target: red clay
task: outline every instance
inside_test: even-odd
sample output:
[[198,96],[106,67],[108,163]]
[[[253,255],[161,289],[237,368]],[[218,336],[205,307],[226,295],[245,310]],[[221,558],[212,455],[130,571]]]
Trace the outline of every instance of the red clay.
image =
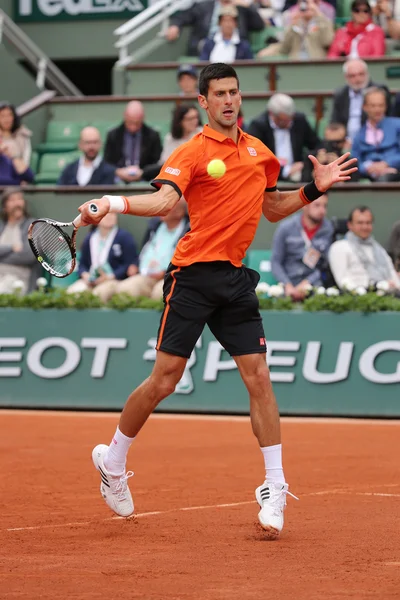
[[[0,413],[1,489],[1,535],[0,566],[1,598],[51,599],[242,600],[400,599],[400,480],[399,475],[400,423],[282,422],[285,468],[291,491],[300,497],[299,503],[288,497],[285,529],[279,541],[267,542],[256,524],[257,506],[253,501],[255,488],[263,481],[263,461],[247,420],[180,420],[172,418],[152,418],[133,445],[128,466],[136,472],[130,481],[138,514],[161,510],[162,514],[145,515],[133,521],[114,520],[99,494],[99,478],[91,463],[91,449],[97,443],[110,441],[117,419],[117,415],[5,412]],[[229,507],[212,506],[242,502],[246,504]],[[197,506],[210,507],[187,511],[178,509]],[[37,527],[18,531],[8,530],[21,527]]]

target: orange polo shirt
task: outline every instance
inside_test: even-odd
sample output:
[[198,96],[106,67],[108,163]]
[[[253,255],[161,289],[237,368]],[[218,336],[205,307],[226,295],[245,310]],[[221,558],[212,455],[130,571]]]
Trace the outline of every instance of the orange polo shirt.
[[[254,238],[261,215],[265,189],[275,190],[280,168],[280,164],[274,155],[261,141],[239,129],[238,143],[205,125],[201,132],[175,150],[164,164],[158,176],[152,183],[157,188],[164,184],[171,184],[180,195],[184,195],[187,202],[191,229],[178,243],[172,262],[175,266],[187,266],[196,262],[229,261],[235,266],[240,267],[247,250]],[[207,174],[207,164],[214,159],[222,159],[226,166],[226,173],[222,178],[216,179]]]

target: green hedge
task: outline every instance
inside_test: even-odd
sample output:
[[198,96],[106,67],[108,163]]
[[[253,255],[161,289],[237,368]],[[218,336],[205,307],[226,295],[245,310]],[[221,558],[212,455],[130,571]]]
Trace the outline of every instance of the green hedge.
[[[19,308],[44,309],[48,308],[65,309],[75,309],[80,310],[98,308],[107,308],[121,311],[138,308],[162,311],[163,307],[162,301],[142,297],[134,298],[125,294],[116,295],[105,305],[100,299],[89,292],[72,295],[61,289],[45,291],[36,291],[24,296],[17,294],[0,294],[0,308]],[[313,295],[309,297],[302,303],[293,302],[290,298],[260,298],[260,310],[280,310],[287,311],[300,309],[311,312],[324,311],[340,313],[353,311],[357,312],[370,313],[384,311],[400,311],[400,299],[390,295],[379,296],[372,292],[359,296],[348,293],[334,297],[322,295]]]

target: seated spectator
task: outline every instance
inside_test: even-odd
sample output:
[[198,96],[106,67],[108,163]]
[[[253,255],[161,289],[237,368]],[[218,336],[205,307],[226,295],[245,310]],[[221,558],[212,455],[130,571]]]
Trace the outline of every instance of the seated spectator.
[[228,5],[232,6],[237,4],[238,14],[238,27],[240,39],[249,39],[250,31],[264,31],[264,23],[255,5],[244,6],[230,0],[204,0],[201,2],[193,2],[189,8],[179,11],[172,16],[170,20],[171,24],[167,30],[166,37],[168,41],[174,41],[179,38],[182,27],[187,26],[192,27],[189,37],[188,48],[188,56],[198,56],[201,51],[204,41],[208,38],[213,39],[218,27],[218,17],[221,7]]
[[371,180],[380,182],[395,181],[400,181],[400,118],[385,117],[386,105],[386,94],[381,88],[368,88],[364,94],[364,103],[363,108],[367,115],[367,122],[360,130],[353,141],[352,154],[358,161],[358,169],[361,177],[367,177]]
[[387,281],[390,288],[394,290],[400,288],[400,281],[389,256],[385,250],[372,236],[373,226],[373,216],[371,211],[366,205],[352,209],[348,219],[348,232],[344,238],[333,243],[329,252],[329,263],[332,273],[339,288],[345,289],[346,287],[353,289],[360,286],[366,288],[381,281]]
[[86,127],[80,132],[79,148],[82,152],[82,156],[77,160],[67,165],[62,172],[57,183],[59,185],[77,185],[81,186],[92,185],[111,185],[115,183],[115,168],[105,162],[100,154],[102,146],[100,132],[94,127]]
[[179,67],[177,73],[177,79],[178,85],[180,89],[179,95],[183,96],[198,95],[198,78],[196,70],[192,65],[184,64]]
[[365,122],[367,117],[363,109],[363,91],[370,87],[377,87],[381,88],[385,91],[387,99],[387,116],[390,112],[390,93],[386,86],[379,84],[373,82],[370,77],[367,63],[360,59],[349,59],[343,65],[343,71],[347,84],[335,91],[331,119],[332,122],[341,123],[347,128],[347,136],[352,140]]
[[31,131],[21,124],[20,117],[17,115],[15,107],[11,104],[4,102],[0,104],[0,145],[7,149],[7,155],[12,159],[16,158],[21,159],[28,167],[31,159]]
[[199,109],[195,105],[185,104],[180,104],[174,108],[171,125],[171,131],[166,134],[161,158],[159,163],[145,167],[141,176],[142,179],[149,181],[156,177],[160,170],[163,163],[167,160],[174,150],[184,143],[188,141],[196,134],[202,131]]
[[[334,24],[336,11],[336,7],[333,3],[322,0],[315,0],[315,4],[317,5],[319,10],[325,18]],[[298,7],[299,3],[298,0],[293,0],[289,9],[284,8],[283,21],[284,27],[290,27],[292,20],[292,15],[298,11]],[[305,7],[304,3],[303,5],[304,9]]]
[[137,101],[132,101],[127,104],[124,114],[124,122],[119,126],[109,131],[106,140],[104,154],[104,160],[109,164],[117,167],[116,176],[123,181],[128,182],[138,181],[141,177],[141,171],[145,166],[154,164],[159,161],[162,149],[159,133],[144,123],[144,109],[142,103]]
[[79,293],[90,290],[104,302],[108,301],[114,293],[118,281],[123,280],[127,275],[128,268],[137,270],[138,259],[136,243],[131,233],[119,228],[116,213],[108,213],[100,222],[85,238],[82,245],[78,270],[80,279],[68,287],[68,293]]
[[213,63],[217,62],[232,63],[236,60],[245,59],[252,59],[253,55],[250,44],[247,40],[241,40],[237,29],[238,23],[238,12],[236,7],[227,5],[221,8],[218,19],[218,23],[219,27],[212,39],[207,38],[200,54],[200,60],[207,61]]
[[34,175],[32,171],[24,161],[22,158],[11,158],[11,154],[8,146],[4,145],[0,145],[0,186],[18,186],[25,183],[32,183],[34,179]]
[[285,295],[296,301],[301,301],[307,296],[309,286],[323,286],[323,276],[321,271],[325,266],[327,259],[327,253],[333,237],[333,225],[326,217],[328,198],[326,194],[319,198],[303,208],[302,212],[296,214],[286,219],[278,225],[273,238],[272,247],[271,269],[275,279],[284,285]]
[[[314,154],[320,163],[326,165],[332,162],[351,149],[351,141],[346,136],[346,129],[344,125],[340,123],[331,123],[326,126],[324,133],[324,137],[321,143],[321,147]],[[313,171],[311,162],[307,161],[303,174],[304,181],[309,180],[313,178]],[[357,179],[358,172],[354,172],[352,176],[353,181]]]
[[266,27],[275,27],[279,28],[282,27],[282,15],[284,8],[284,0],[256,0],[255,4],[256,4],[259,13],[263,19]]
[[297,182],[302,180],[302,173],[304,166],[304,155],[306,150],[311,151],[317,150],[320,146],[320,140],[311,127],[303,113],[296,112],[293,99],[286,94],[276,93],[268,100],[267,110],[250,122],[247,132],[260,139],[277,157],[281,165],[279,180]]
[[285,29],[282,41],[276,44],[272,44],[258,53],[257,57],[272,56],[278,54],[287,55],[293,59],[321,59],[326,57],[327,51],[334,37],[334,29],[332,21],[325,16],[320,10],[319,3],[314,0],[298,0],[298,3],[290,13],[290,23]]
[[400,39],[400,0],[377,0],[372,9],[373,17],[373,21],[382,28],[386,36],[395,40]]
[[163,292],[164,276],[168,268],[178,242],[189,229],[189,224],[186,209],[186,202],[181,198],[172,210],[165,216],[160,219],[155,227],[153,218],[150,223],[151,232],[139,256],[139,270],[129,267],[128,272],[129,277],[116,285],[115,293],[126,293],[134,297],[144,296],[162,300]]
[[337,58],[343,56],[353,58],[381,57],[385,55],[385,35],[381,27],[373,23],[371,7],[367,0],[353,0],[351,7],[351,20],[343,27],[336,31],[334,40],[328,52],[328,58]]
[[36,259],[31,250],[28,241],[28,229],[32,220],[28,215],[25,201],[21,188],[11,188],[4,189],[1,200],[0,235],[0,294],[12,293],[15,282],[20,280],[23,284],[22,294],[32,289],[32,277],[35,271]]
[[400,221],[397,221],[393,226],[390,236],[389,242],[388,253],[392,260],[396,271],[400,274]]

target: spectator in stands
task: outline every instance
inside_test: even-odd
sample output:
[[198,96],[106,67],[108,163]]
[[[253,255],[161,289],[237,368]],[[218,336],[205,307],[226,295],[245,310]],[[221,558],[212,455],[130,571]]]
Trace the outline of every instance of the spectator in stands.
[[306,297],[310,286],[323,286],[323,270],[327,260],[327,253],[333,237],[333,225],[326,217],[328,198],[325,194],[318,199],[304,207],[302,211],[286,219],[278,225],[273,238],[272,247],[271,269],[275,278],[284,285],[285,295],[296,301],[301,301]]
[[[336,9],[335,4],[321,0],[314,0],[316,5],[323,16],[327,19],[334,25]],[[284,27],[290,27],[292,22],[292,16],[298,12],[299,8],[299,0],[294,0],[289,9],[284,8],[283,21]],[[303,8],[305,8],[305,4],[303,4]]]
[[20,280],[23,284],[22,294],[33,288],[32,279],[37,262],[29,246],[28,239],[28,228],[32,220],[28,215],[26,204],[22,190],[16,186],[4,189],[1,200],[0,233],[0,294],[12,293],[15,282]]
[[237,29],[238,23],[238,9],[234,6],[228,5],[221,7],[218,19],[219,28],[212,38],[207,38],[200,54],[200,60],[207,61],[213,63],[217,62],[232,63],[236,60],[245,59],[252,59],[253,55],[250,44],[247,40],[241,40],[239,33]]
[[192,65],[184,64],[179,67],[177,73],[177,80],[180,90],[179,94],[182,96],[198,95],[198,78],[196,69]]
[[400,181],[400,118],[386,117],[386,94],[381,88],[373,87],[367,89],[364,93],[364,103],[363,108],[367,115],[367,121],[354,138],[352,152],[353,157],[358,158],[358,167],[360,175],[374,181],[382,182],[393,181]]
[[108,301],[114,294],[117,282],[126,278],[129,266],[131,273],[135,267],[137,272],[138,257],[136,243],[131,233],[119,228],[116,213],[108,213],[100,222],[85,238],[82,245],[78,270],[80,279],[68,287],[68,293],[79,293],[90,290],[104,302]]
[[338,287],[343,289],[348,288],[353,289],[360,286],[366,288],[381,281],[387,281],[390,288],[394,290],[400,288],[400,281],[389,256],[385,250],[372,236],[373,226],[373,216],[371,210],[366,206],[359,206],[351,211],[348,220],[348,231],[344,238],[333,243],[329,252],[329,264]]
[[128,182],[138,181],[141,177],[141,170],[147,165],[157,163],[160,159],[162,148],[160,137],[157,131],[156,131],[144,123],[144,109],[142,103],[137,101],[132,101],[127,104],[124,114],[124,122],[119,126],[109,131],[107,136],[104,153],[104,160],[108,163],[117,167],[116,176],[123,181]]
[[328,52],[328,58],[348,57],[353,58],[381,57],[385,55],[385,34],[381,27],[373,23],[372,18],[372,10],[370,5],[367,0],[353,0],[351,7],[351,20],[343,27],[336,31],[334,40]]
[[179,38],[182,27],[190,25],[192,28],[189,36],[188,55],[193,56],[198,56],[202,49],[202,46],[207,38],[213,39],[218,27],[218,17],[221,7],[223,6],[236,4],[238,9],[238,26],[239,34],[241,39],[249,39],[250,31],[264,31],[264,23],[255,5],[243,6],[244,2],[240,3],[232,0],[204,0],[201,2],[193,2],[189,8],[178,12],[172,16],[170,25],[166,33],[166,37],[168,41],[174,41]]
[[400,39],[400,0],[377,0],[372,8],[373,16],[373,21],[382,28],[386,36],[395,40]]
[[269,27],[274,27],[278,28],[282,27],[282,15],[284,8],[284,0],[256,0],[255,4],[257,7],[259,13],[263,19],[266,26]]
[[115,183],[115,168],[105,162],[100,154],[102,145],[100,132],[94,127],[85,127],[80,134],[79,148],[82,152],[82,156],[77,160],[67,165],[62,172],[58,181],[58,185],[77,185],[81,186],[92,185],[111,185]]
[[12,159],[16,158],[21,160],[28,166],[30,165],[31,155],[31,131],[21,124],[20,118],[17,114],[15,107],[11,104],[4,102],[0,104],[0,145],[7,150],[7,155]]
[[323,14],[318,1],[312,0],[299,0],[290,12],[290,23],[285,29],[282,41],[276,44],[272,44],[258,53],[257,57],[271,56],[277,54],[287,55],[293,59],[316,59],[325,58],[329,47],[334,37],[334,29],[332,21]]
[[34,175],[32,171],[23,160],[22,158],[12,158],[10,150],[7,145],[0,145],[0,186],[17,186],[26,183],[32,183],[34,179]]
[[337,90],[334,95],[331,119],[332,122],[342,123],[347,129],[347,136],[352,140],[366,120],[366,115],[363,111],[363,91],[370,87],[381,87],[386,93],[388,107],[387,114],[389,114],[390,104],[390,95],[389,91],[385,86],[373,82],[370,78],[367,64],[362,59],[349,59],[343,65],[343,71],[347,84]]
[[126,293],[134,297],[143,296],[150,297],[154,299],[162,299],[163,293],[164,276],[175,250],[176,245],[179,240],[190,229],[186,209],[186,203],[182,197],[171,211],[161,219],[151,220],[151,232],[146,243],[143,247],[139,257],[139,272],[134,268],[128,267],[128,278],[118,283],[115,289],[115,293]]
[[[321,147],[314,153],[320,163],[326,165],[335,160],[351,149],[351,141],[346,136],[346,129],[344,125],[340,123],[331,123],[326,126],[324,133],[324,137],[321,143]],[[307,161],[303,174],[304,181],[309,180],[313,178],[313,171],[311,162]],[[355,172],[352,176],[352,180],[356,182],[357,178],[358,172]]]
[[156,177],[160,170],[163,164],[176,148],[182,144],[190,140],[195,134],[199,133],[202,129],[199,110],[194,104],[182,104],[176,106],[173,112],[171,126],[171,130],[165,135],[163,150],[161,156],[160,161],[154,165],[149,165],[144,168],[141,174],[142,179],[149,181]]
[[280,180],[298,182],[302,180],[302,173],[304,166],[304,154],[306,150],[311,151],[317,150],[320,146],[320,140],[311,127],[303,113],[296,112],[293,99],[286,94],[276,93],[268,100],[267,110],[250,122],[247,132],[258,138],[276,155],[281,165]]
[[390,236],[389,243],[388,252],[393,262],[396,271],[400,274],[400,221],[397,221],[393,226]]

